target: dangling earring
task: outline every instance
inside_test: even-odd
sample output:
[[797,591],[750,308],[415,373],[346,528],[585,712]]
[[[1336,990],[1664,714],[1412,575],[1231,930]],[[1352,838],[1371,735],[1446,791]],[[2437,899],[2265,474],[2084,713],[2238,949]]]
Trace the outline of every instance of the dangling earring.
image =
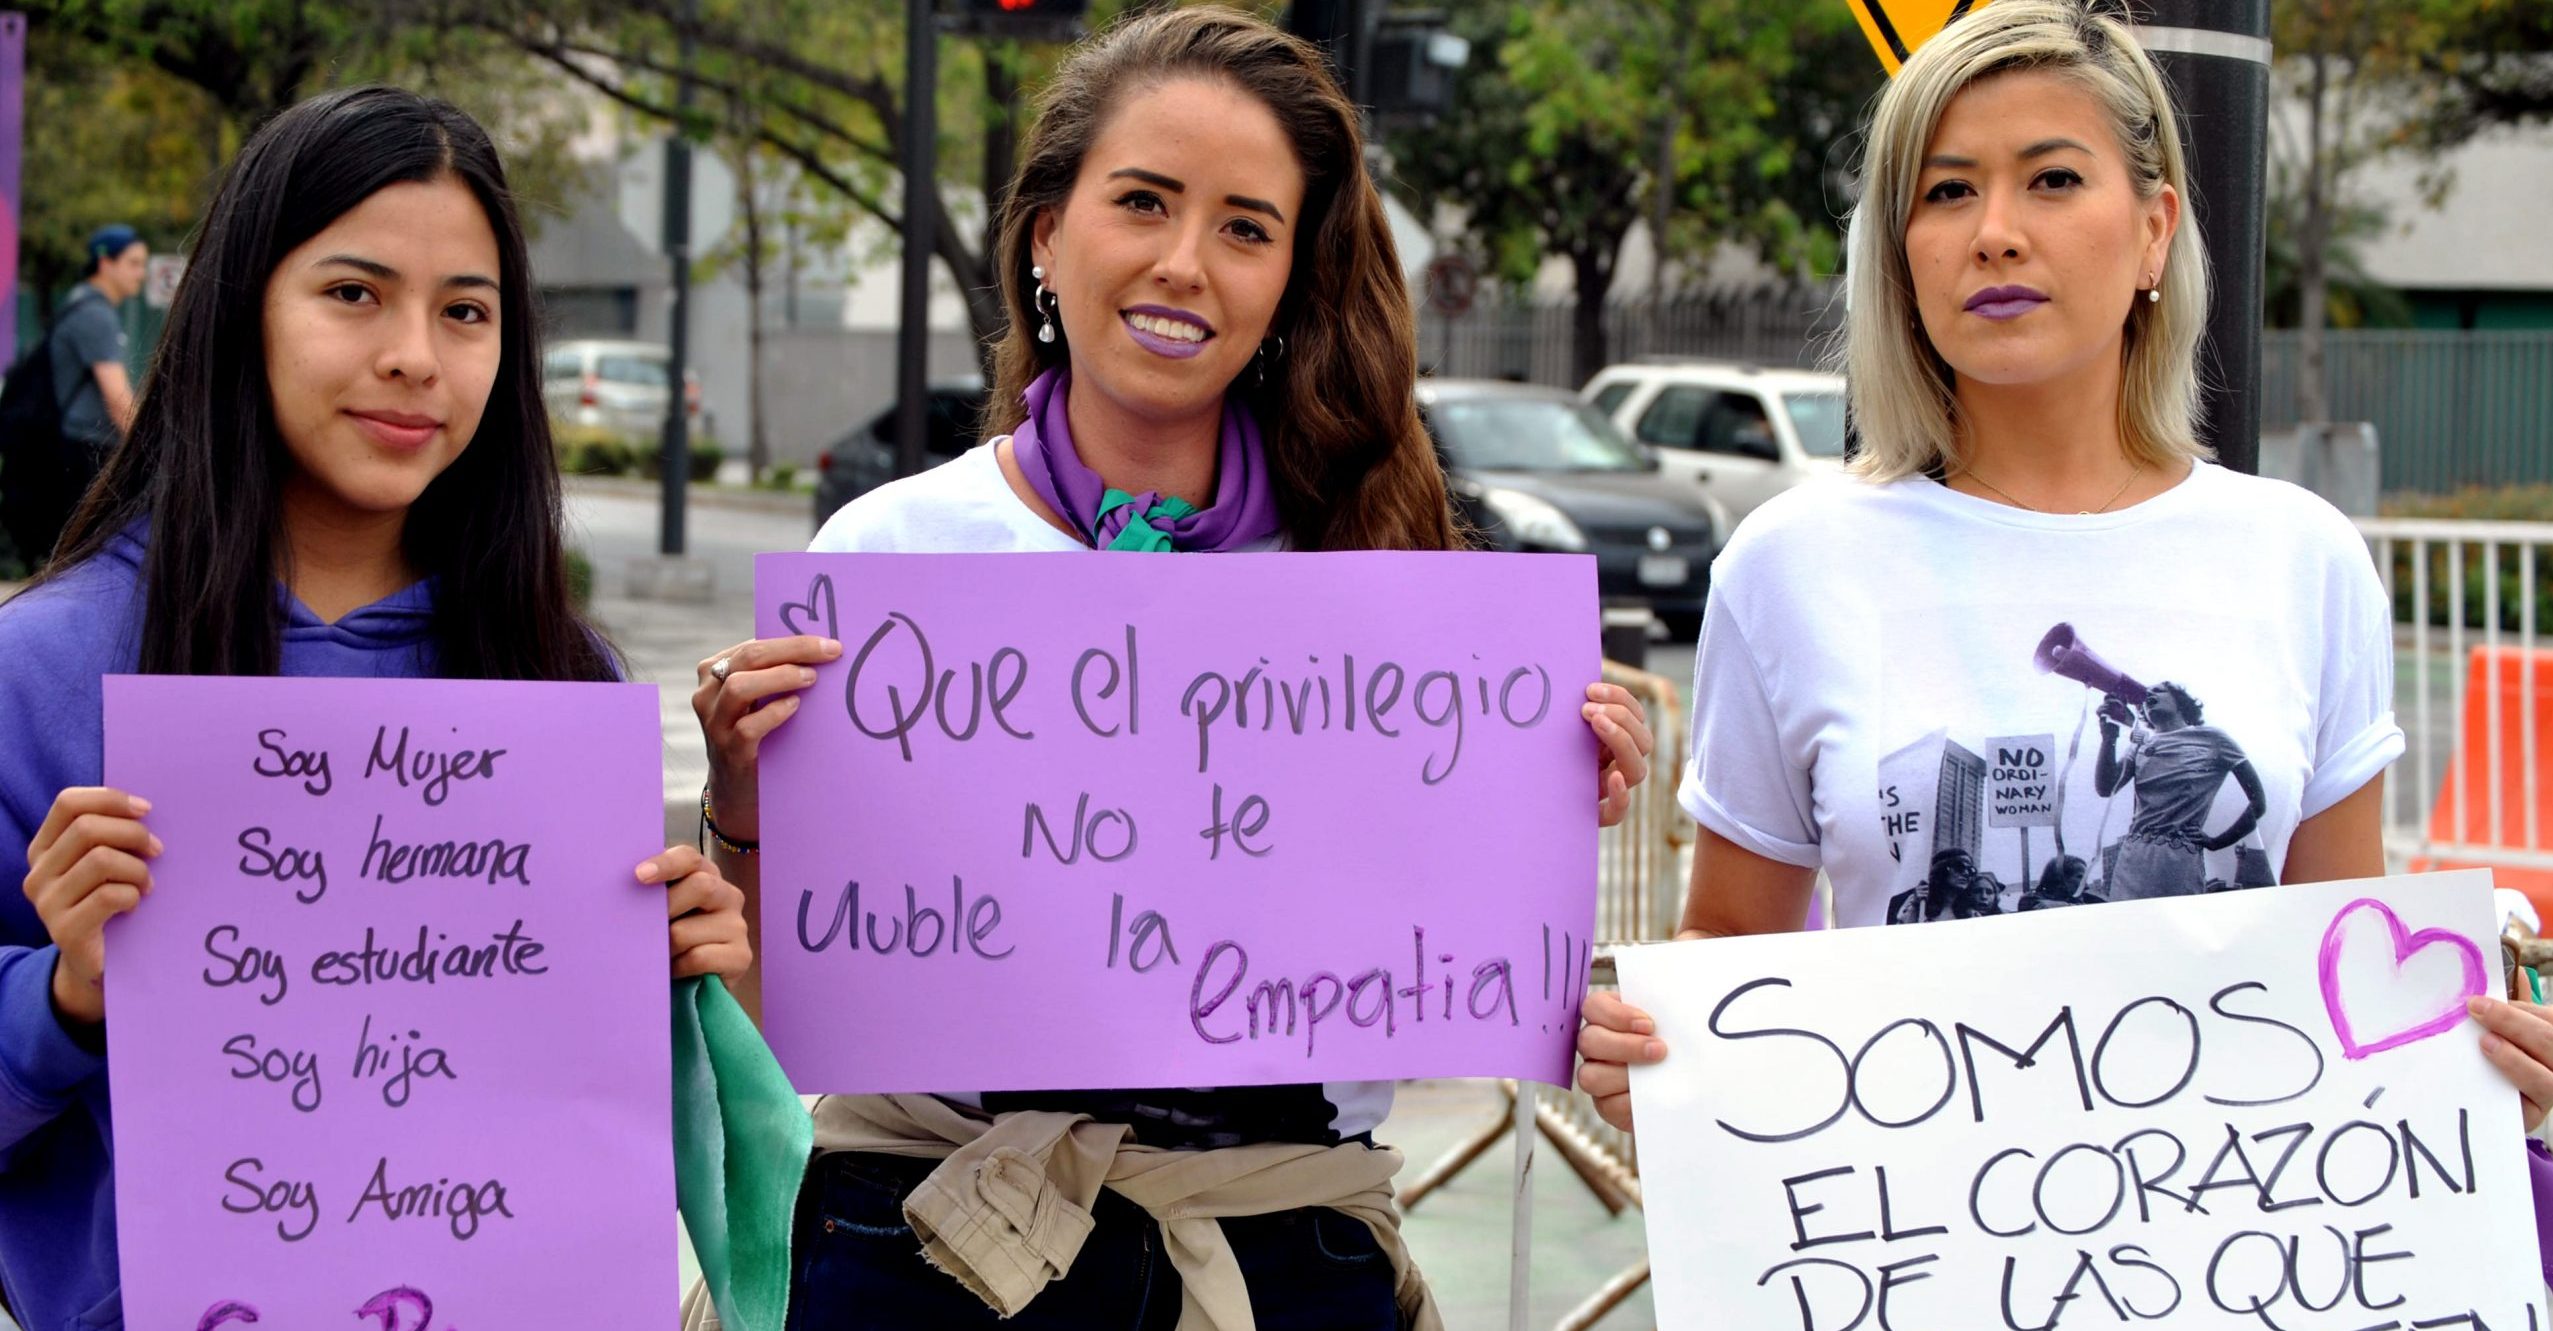
[[[1268,368],[1272,360],[1282,360],[1285,353],[1285,342],[1280,334],[1262,343],[1254,359],[1256,382],[1261,386],[1266,385]],[[1274,344],[1274,352],[1271,356],[1270,342]]]
[[2149,285],[2146,293],[2150,304],[2160,302],[2161,296],[2159,289],[2159,274],[2149,275]]
[[1036,336],[1039,342],[1050,345],[1056,341],[1055,309],[1060,306],[1043,282],[1045,272],[1042,266],[1032,266],[1032,276],[1036,283],[1031,305],[1040,313],[1040,326]]

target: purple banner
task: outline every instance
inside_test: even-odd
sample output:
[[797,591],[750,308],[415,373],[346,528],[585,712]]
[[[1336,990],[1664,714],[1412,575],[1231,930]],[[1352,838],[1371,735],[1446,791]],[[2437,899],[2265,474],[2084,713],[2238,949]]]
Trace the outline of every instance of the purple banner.
[[154,803],[146,822],[165,844],[149,898],[107,933],[117,1196],[125,1325],[183,1331],[231,1322],[438,1331],[450,1328],[668,1326],[675,1289],[666,910],[662,890],[637,884],[633,867],[662,847],[658,701],[652,686],[116,676],[105,681],[107,780]]
[[757,564],[757,634],[824,633],[845,645],[762,755],[764,1030],[800,1088],[811,1093],[1211,1086],[1460,1075],[1566,1081],[1595,912],[1597,746],[1580,710],[1600,668],[1594,566],[1586,557],[1373,553],[1094,558],[1086,555],[762,555]]
[[0,374],[16,362],[16,313],[20,251],[24,112],[25,16],[18,12],[0,12]]

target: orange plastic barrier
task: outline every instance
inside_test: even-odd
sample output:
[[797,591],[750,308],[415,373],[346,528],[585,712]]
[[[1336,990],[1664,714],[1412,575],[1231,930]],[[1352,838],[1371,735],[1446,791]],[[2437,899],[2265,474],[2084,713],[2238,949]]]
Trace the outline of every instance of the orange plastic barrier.
[[[2459,739],[2429,820],[2428,835],[2434,841],[2534,851],[2553,850],[2553,650],[2477,647],[2471,650]],[[2441,856],[2413,858],[2412,870],[2494,867],[2496,885],[2525,892],[2547,924],[2553,924],[2553,870],[2484,866],[2474,861]],[[2530,693],[2536,765],[2534,820],[2540,842],[2529,845],[2525,737]],[[2492,827],[2491,741],[2496,738],[2499,755],[2500,829],[2495,838]],[[2497,696],[2498,734],[2491,734],[2493,696]],[[2398,781],[2409,774],[2399,763],[2393,773]],[[2458,825],[2458,799],[2465,805]]]

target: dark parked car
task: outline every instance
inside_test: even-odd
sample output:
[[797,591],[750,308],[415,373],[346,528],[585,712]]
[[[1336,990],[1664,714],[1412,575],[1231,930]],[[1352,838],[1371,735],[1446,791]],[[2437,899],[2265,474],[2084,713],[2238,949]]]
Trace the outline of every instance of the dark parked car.
[[[875,417],[831,443],[816,459],[817,481],[814,499],[814,521],[819,528],[841,506],[896,477],[896,409],[892,404]],[[967,376],[930,383],[925,469],[957,457],[975,445],[978,439],[987,392],[979,376]]]
[[1428,380],[1419,385],[1420,408],[1448,471],[1458,510],[1493,550],[1592,553],[1597,557],[1600,594],[1608,604],[1646,604],[1678,638],[1697,634],[1708,589],[1709,567],[1729,523],[1712,498],[1662,474],[1654,458],[1593,407],[1562,390],[1492,381]]

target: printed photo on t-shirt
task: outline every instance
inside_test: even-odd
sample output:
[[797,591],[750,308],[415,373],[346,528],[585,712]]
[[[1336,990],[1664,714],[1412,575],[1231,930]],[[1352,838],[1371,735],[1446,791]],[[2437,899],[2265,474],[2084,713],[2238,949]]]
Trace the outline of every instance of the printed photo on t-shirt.
[[[1898,924],[2021,912],[2108,901],[2189,895],[2270,885],[2276,880],[2262,819],[2272,806],[2263,778],[2238,736],[2241,716],[2257,691],[2235,683],[2224,651],[2179,652],[2205,633],[2122,633],[2098,647],[2069,620],[2030,620],[2007,612],[1960,634],[1952,655],[1994,666],[1966,689],[1934,690],[1927,700],[1891,697],[1893,720],[1934,723],[1880,759],[1877,814],[1895,870],[1884,922]],[[1962,716],[1906,717],[1904,713],[1954,700]],[[1902,646],[1937,636],[1939,625],[1887,635]]]

